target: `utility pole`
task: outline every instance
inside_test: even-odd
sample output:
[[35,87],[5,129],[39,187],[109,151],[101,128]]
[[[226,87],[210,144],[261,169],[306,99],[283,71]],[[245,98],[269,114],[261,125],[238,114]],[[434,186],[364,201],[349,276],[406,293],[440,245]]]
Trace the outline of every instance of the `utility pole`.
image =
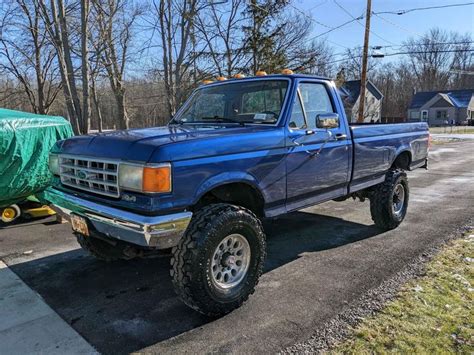
[[371,0],[367,0],[366,19],[364,43],[362,62],[362,70],[360,84],[359,109],[357,123],[363,123],[364,121],[365,95],[366,91],[367,72],[368,56],[369,37],[370,31],[371,6]]

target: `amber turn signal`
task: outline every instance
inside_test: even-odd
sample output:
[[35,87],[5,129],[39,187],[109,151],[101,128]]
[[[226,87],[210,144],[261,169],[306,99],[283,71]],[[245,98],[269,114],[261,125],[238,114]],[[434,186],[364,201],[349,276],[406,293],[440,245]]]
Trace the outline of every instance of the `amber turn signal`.
[[171,166],[160,166],[158,167],[144,167],[143,172],[143,192],[154,192],[158,193],[171,192]]

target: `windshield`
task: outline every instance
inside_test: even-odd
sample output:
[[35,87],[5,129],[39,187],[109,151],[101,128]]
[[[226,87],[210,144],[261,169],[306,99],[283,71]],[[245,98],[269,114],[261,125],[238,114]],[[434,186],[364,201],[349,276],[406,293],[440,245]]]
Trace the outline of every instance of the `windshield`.
[[230,122],[242,124],[247,123],[272,124],[276,123],[280,115],[288,85],[288,80],[255,80],[253,81],[238,81],[215,86],[204,87],[196,91],[194,95],[185,103],[184,107],[174,118],[171,123],[185,124],[189,123],[226,122]]

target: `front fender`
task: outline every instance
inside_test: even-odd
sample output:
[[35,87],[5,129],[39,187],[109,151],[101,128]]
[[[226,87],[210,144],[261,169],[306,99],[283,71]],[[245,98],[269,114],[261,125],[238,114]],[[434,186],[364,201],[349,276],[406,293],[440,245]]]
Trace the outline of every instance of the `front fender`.
[[194,203],[198,203],[197,202],[203,195],[217,187],[228,184],[235,183],[245,183],[249,185],[254,188],[261,193],[265,199],[265,195],[259,187],[258,182],[252,175],[245,172],[233,171],[229,172],[224,172],[213,176],[204,181],[198,188],[194,197]]

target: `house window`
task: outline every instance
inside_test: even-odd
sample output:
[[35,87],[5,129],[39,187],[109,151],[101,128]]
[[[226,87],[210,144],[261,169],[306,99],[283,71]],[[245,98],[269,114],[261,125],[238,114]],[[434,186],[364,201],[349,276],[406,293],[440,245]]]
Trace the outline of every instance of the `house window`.
[[419,113],[418,111],[411,111],[410,114],[410,119],[418,119],[420,118]]
[[445,110],[440,110],[436,111],[436,118],[439,119],[446,119],[447,117],[447,111]]

